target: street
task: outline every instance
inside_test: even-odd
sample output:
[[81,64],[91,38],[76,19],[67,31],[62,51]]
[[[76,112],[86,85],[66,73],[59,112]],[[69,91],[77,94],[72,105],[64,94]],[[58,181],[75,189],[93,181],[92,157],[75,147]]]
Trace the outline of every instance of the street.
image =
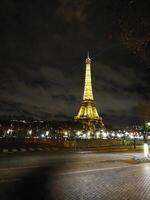
[[31,152],[29,153],[21,154],[17,153],[5,155],[1,155],[0,162],[0,200],[28,200],[32,199],[39,200],[63,199],[72,200],[80,199],[99,200],[97,199],[108,200],[110,199],[115,200],[135,200],[150,200],[150,163],[144,163],[138,164],[132,160],[133,156],[142,157],[142,153],[103,153],[81,152],[76,153],[70,152],[40,152],[36,153]]

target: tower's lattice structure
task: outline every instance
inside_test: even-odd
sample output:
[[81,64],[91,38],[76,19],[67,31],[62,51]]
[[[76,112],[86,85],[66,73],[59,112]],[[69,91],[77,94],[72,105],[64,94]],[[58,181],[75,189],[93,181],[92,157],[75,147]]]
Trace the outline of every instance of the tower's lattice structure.
[[97,111],[95,102],[93,96],[92,86],[91,73],[91,59],[89,58],[89,54],[88,53],[85,64],[86,62],[85,80],[84,91],[83,98],[81,103],[80,108],[77,115],[74,117],[76,121],[80,121],[83,125],[84,130],[88,131],[92,134],[95,132],[96,128],[102,128],[104,125],[102,121],[102,119],[99,115]]

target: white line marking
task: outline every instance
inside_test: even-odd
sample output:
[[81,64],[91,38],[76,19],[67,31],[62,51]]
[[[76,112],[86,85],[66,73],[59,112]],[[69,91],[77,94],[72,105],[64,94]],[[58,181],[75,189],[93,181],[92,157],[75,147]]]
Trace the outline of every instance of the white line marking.
[[19,150],[15,149],[12,149],[12,152],[17,152]]
[[0,168],[0,171],[15,170],[19,170],[26,169],[38,168],[41,168],[43,166],[38,166],[34,165],[36,166],[31,166],[17,167],[4,168]]
[[21,148],[21,152],[26,152],[27,150],[23,148]]
[[[66,172],[62,173],[57,173],[56,176],[58,175],[62,176],[60,175],[67,175],[74,174],[85,173],[97,171],[101,171],[110,170],[124,168],[139,166],[144,165],[142,164],[137,164],[139,165],[135,165],[127,166],[129,165],[125,166],[114,167],[104,168],[99,168],[87,170],[75,171]],[[19,170],[26,169],[39,168],[44,167],[39,165],[35,165],[33,166],[28,166],[20,167],[0,168],[0,171],[13,170]]]
[[44,150],[41,148],[37,148],[37,150],[42,151]]
[[46,147],[45,149],[48,151],[51,149]]
[[2,179],[1,181],[0,179],[0,183],[11,182],[21,181],[19,180],[21,179]]
[[99,168],[87,170],[75,171],[60,173],[52,175],[53,176],[58,176],[71,175],[83,173],[93,172],[102,171],[112,170],[116,169],[120,169],[134,167],[138,167],[142,165],[145,165],[143,164],[140,164],[136,165],[131,165],[127,166],[129,165],[125,166],[114,167],[104,168]]
[[31,151],[35,151],[35,149],[31,148],[28,149]]
[[2,152],[4,152],[4,153],[9,151],[7,150],[9,149],[3,149]]

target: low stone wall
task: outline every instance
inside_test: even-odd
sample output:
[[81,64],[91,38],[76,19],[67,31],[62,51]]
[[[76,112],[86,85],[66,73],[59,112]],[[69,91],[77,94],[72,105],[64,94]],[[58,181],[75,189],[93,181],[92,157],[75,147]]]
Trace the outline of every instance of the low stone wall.
[[121,146],[138,146],[143,145],[143,140],[132,140],[114,139],[84,139],[66,140],[58,139],[60,140],[52,139],[54,140],[50,139],[27,138],[26,139],[22,139],[16,140],[18,139],[12,140],[8,140],[10,139],[4,140],[0,140],[0,146],[21,145],[43,145],[51,147],[66,148],[100,148],[104,147]]
[[91,147],[95,148],[98,147],[115,146],[130,146],[139,145],[143,145],[143,141],[141,140],[131,140],[115,139],[84,139],[82,140],[68,140],[64,141],[64,147],[69,148],[93,148]]
[[139,146],[144,144],[144,141],[142,140],[134,140],[136,141],[132,140],[124,140],[124,145],[127,146],[134,146],[134,142],[135,144],[135,145]]

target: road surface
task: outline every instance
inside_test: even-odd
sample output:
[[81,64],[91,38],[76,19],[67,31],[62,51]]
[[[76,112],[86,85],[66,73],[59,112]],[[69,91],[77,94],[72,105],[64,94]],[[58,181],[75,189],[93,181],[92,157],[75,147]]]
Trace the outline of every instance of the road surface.
[[0,200],[28,200],[32,199],[37,200],[81,200],[87,199],[92,200],[100,200],[98,199],[107,200],[150,200],[150,164],[146,163],[136,164],[132,162],[133,156],[142,157],[142,154],[134,153],[88,153],[80,152],[76,153],[58,152],[40,152],[36,153],[30,152],[31,153],[20,154],[22,153],[4,154],[0,155]]

